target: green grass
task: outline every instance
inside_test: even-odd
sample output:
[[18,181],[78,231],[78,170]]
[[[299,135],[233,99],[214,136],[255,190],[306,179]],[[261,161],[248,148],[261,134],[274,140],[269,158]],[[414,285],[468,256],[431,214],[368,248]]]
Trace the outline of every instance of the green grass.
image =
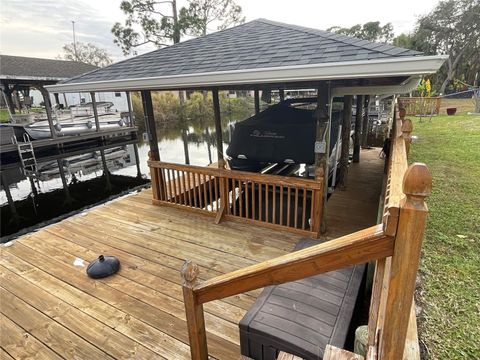
[[427,164],[433,176],[433,191],[431,197],[427,200],[430,212],[423,249],[421,268],[420,303],[424,310],[419,321],[420,341],[424,347],[426,359],[480,359],[480,116],[458,115],[456,116],[439,116],[430,120],[414,120],[414,135],[418,135],[418,140],[412,144],[410,160],[422,162]]
[[6,109],[0,109],[0,123],[8,122],[9,118],[8,110]]

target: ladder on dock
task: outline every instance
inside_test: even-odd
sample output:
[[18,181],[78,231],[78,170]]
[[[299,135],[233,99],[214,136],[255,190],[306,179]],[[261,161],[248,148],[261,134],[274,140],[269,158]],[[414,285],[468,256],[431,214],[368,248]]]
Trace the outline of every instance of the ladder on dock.
[[18,152],[22,166],[23,171],[25,176],[37,176],[37,162],[32,142],[28,134],[24,134],[23,138],[23,142],[18,142],[15,137],[13,140],[17,146]]

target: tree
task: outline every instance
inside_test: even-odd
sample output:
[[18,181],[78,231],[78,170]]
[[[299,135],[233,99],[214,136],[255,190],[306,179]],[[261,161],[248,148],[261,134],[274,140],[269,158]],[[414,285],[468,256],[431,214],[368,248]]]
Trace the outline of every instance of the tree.
[[379,20],[374,22],[368,22],[364,24],[357,24],[349,28],[344,28],[336,26],[332,27],[326,30],[328,31],[349,36],[353,36],[362,39],[374,42],[382,42],[387,43],[392,41],[394,35],[392,23],[388,23],[382,26],[381,26]]
[[440,87],[439,92],[443,94],[448,86],[456,76],[458,70],[461,69],[464,77],[469,75],[470,79],[464,79],[465,82],[473,83],[480,66],[480,2],[477,0],[447,0],[440,2],[434,10],[429,14],[419,18],[416,30],[413,37],[413,47],[427,54],[444,54],[448,55],[448,59],[437,75],[442,85]]
[[76,42],[75,44],[73,43],[65,44],[62,49],[63,49],[63,54],[56,57],[59,59],[62,59],[74,61],[79,61],[85,63],[91,64],[100,67],[104,67],[109,65],[113,63],[109,53],[104,49],[100,48],[92,43],[88,43]]
[[138,46],[150,43],[159,48],[174,43],[180,42],[182,35],[196,36],[206,35],[212,23],[218,23],[217,29],[222,29],[244,21],[241,11],[241,7],[237,5],[234,0],[188,0],[188,6],[177,11],[176,0],[159,1],[153,0],[123,0],[120,7],[127,17],[123,25],[118,22],[113,25],[112,32],[115,37],[114,42],[121,47],[124,54],[135,53]]
[[392,44],[395,46],[410,49],[412,49],[413,45],[413,39],[411,34],[407,34],[403,33],[393,38]]
[[242,15],[242,8],[232,0],[190,0],[188,8],[182,8],[180,12],[180,16],[183,26],[185,32],[189,31],[191,35],[198,36],[205,36],[210,25],[215,22],[218,23],[216,30],[221,30],[237,24],[243,23],[245,19]]

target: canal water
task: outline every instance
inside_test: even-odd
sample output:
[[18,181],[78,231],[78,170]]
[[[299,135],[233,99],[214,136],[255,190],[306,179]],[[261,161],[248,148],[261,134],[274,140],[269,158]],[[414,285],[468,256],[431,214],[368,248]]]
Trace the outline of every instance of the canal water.
[[[143,139],[144,126],[143,121],[139,121],[138,143],[118,144],[104,149],[105,163],[98,148],[90,148],[83,154],[46,163],[38,161],[39,175],[32,178],[24,176],[20,163],[6,167],[2,166],[2,178],[0,195],[1,217],[1,242],[6,242],[15,237],[93,206],[130,192],[149,186],[149,170],[147,165],[149,146]],[[203,166],[217,161],[213,118],[204,125],[190,121],[180,126],[176,123],[167,122],[157,125],[157,133],[162,161]],[[231,133],[229,124],[236,122],[232,119],[226,119],[224,123],[224,149],[228,145]],[[139,152],[137,165],[135,151]],[[103,170],[106,164],[108,173]],[[8,186],[8,193],[4,186]]]

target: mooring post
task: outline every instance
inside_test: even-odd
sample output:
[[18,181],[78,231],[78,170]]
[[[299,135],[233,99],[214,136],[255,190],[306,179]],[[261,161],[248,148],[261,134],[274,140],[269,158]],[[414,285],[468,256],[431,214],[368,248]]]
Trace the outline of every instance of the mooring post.
[[413,163],[406,171],[403,180],[403,191],[406,197],[401,200],[397,230],[395,238],[394,252],[391,259],[391,266],[388,290],[386,296],[386,306],[384,320],[384,327],[381,333],[379,359],[402,360],[415,288],[416,284],[416,278],[420,260],[421,249],[428,211],[425,199],[430,195],[432,187],[432,177],[426,165],[421,163]]
[[203,307],[203,305],[197,301],[195,294],[193,290],[196,284],[199,271],[198,265],[188,260],[182,265],[181,274],[183,281],[182,287],[187,323],[191,355],[191,358],[195,360],[208,360],[208,352],[206,334]]

